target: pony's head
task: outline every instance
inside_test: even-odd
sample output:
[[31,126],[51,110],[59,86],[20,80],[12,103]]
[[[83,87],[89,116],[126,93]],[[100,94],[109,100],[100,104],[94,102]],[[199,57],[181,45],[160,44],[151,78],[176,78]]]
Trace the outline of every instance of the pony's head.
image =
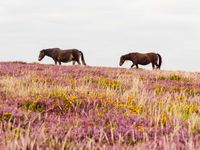
[[123,56],[121,56],[120,59],[119,65],[122,66],[125,61],[125,60]]
[[45,50],[41,50],[38,58],[38,61],[41,61],[45,56],[46,55]]

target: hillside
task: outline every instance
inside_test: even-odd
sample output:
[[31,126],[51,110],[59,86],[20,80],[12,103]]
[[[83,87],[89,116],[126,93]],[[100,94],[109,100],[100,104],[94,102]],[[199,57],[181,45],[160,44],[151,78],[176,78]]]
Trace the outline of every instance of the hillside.
[[43,149],[48,147],[50,149],[67,149],[71,148],[84,149],[120,149],[124,148],[129,149],[165,149],[200,149],[200,73],[160,71],[158,70],[150,71],[139,69],[126,69],[74,66],[61,66],[18,63],[8,63],[0,63],[0,149],[23,149],[27,148],[32,149]]

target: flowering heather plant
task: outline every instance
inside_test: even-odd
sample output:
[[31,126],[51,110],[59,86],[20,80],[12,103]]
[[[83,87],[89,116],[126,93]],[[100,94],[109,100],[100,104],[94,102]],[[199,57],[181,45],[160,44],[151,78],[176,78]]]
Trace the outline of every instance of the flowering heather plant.
[[34,64],[29,64],[17,62],[9,63],[0,63],[0,149],[100,149],[200,149],[200,73],[178,72],[162,71],[158,70],[150,71],[145,70],[89,67],[73,66],[61,66]]

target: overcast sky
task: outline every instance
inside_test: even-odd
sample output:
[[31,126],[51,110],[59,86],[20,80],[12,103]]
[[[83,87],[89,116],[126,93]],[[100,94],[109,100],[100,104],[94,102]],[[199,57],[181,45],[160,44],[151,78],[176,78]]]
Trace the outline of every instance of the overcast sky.
[[[163,64],[162,68],[166,70],[176,70],[199,71],[200,67],[200,0],[97,0],[8,0],[0,0],[0,61],[11,61],[18,60],[30,62],[37,62],[38,55],[40,50],[46,48],[58,47],[63,49],[76,48],[84,52],[87,63],[93,66],[107,66],[118,67],[119,61],[119,57],[124,54],[131,52],[157,52],[161,54],[163,58]],[[53,61],[46,57],[41,63],[49,63],[53,64]],[[130,67],[131,63],[126,62],[125,67]],[[151,65],[143,67],[151,70]]]

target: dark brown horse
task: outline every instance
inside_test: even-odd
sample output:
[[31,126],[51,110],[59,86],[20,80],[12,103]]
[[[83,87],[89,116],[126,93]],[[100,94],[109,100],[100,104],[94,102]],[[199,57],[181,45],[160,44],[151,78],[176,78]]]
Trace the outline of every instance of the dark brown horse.
[[135,53],[131,53],[124,55],[123,54],[120,58],[120,62],[119,64],[121,67],[126,60],[132,61],[133,64],[132,64],[131,68],[135,65],[137,69],[139,64],[142,65],[146,65],[150,63],[152,63],[152,67],[154,70],[155,66],[159,69],[160,69],[162,62],[162,56],[161,58],[160,54],[156,53],[146,53],[144,54],[136,52]]
[[62,50],[59,48],[52,48],[48,49],[45,49],[41,50],[39,56],[38,60],[40,61],[46,56],[47,56],[51,57],[54,61],[57,66],[57,61],[61,66],[61,62],[69,62],[73,61],[73,66],[76,62],[80,65],[81,64],[80,61],[80,56],[81,58],[82,64],[85,65],[86,65],[84,58],[84,56],[82,52],[76,49],[72,49]]

